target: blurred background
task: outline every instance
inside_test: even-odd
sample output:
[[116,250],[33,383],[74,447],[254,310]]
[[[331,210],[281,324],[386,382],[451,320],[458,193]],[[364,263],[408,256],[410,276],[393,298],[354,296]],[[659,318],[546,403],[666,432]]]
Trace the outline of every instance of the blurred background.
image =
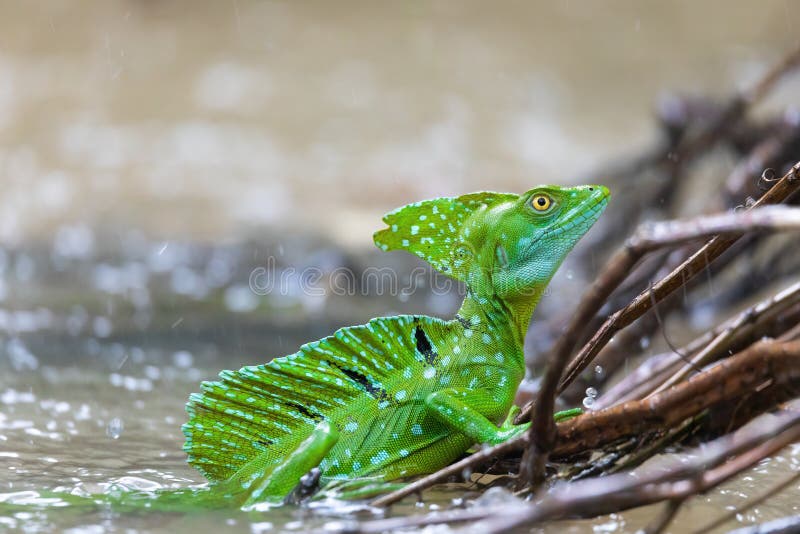
[[[7,465],[0,465],[0,491],[41,486],[93,487],[124,475],[146,485],[202,480],[182,462],[180,429],[184,397],[220,370],[284,355],[340,326],[399,312],[450,315],[459,305],[459,293],[430,291],[430,277],[413,277],[417,259],[374,251],[371,238],[384,212],[419,199],[485,190],[522,192],[540,183],[575,184],[596,179],[614,188],[614,177],[591,174],[609,162],[644,151],[658,140],[655,115],[669,110],[677,94],[722,98],[748,86],[798,43],[799,12],[791,1],[561,2],[311,2],[132,0],[61,2],[0,2],[0,452]],[[539,313],[567,313],[604,258],[565,263]],[[387,294],[359,277],[369,266],[393,268],[411,291]],[[798,105],[796,77],[781,86],[753,111],[757,115]],[[253,291],[252,274],[273,264],[284,282],[279,291]],[[330,291],[342,267],[355,274],[351,292]],[[686,213],[703,211],[703,197],[688,197]],[[721,157],[715,169],[729,172],[736,162]],[[302,275],[310,266],[324,275],[309,282]],[[303,291],[309,283],[323,291]]]
[[[316,313],[335,323],[360,322],[404,305],[397,300],[351,309],[343,298],[331,310],[328,299],[287,293],[257,298],[248,289],[248,274],[272,256],[294,268],[405,264],[401,253],[373,255],[371,237],[386,210],[424,198],[483,190],[522,192],[539,183],[575,184],[606,160],[641,151],[657,137],[653,118],[656,108],[670,105],[670,91],[723,97],[750,83],[798,40],[791,28],[800,16],[785,0],[761,3],[756,10],[749,2],[599,3],[508,2],[497,6],[479,2],[422,2],[391,6],[372,2],[204,2],[112,0],[61,5],[46,1],[7,2],[0,6],[0,227],[2,281],[0,293],[10,315],[3,324],[13,334],[16,330],[14,311],[35,313],[30,319],[54,326],[72,308],[71,333],[84,323],[103,339],[145,332],[147,338],[181,318],[183,310],[153,326],[153,315],[190,302],[191,311],[221,303],[234,312],[258,311],[258,327]],[[241,337],[236,319],[214,318],[235,323],[218,334],[266,355],[274,348]],[[414,311],[448,313],[456,301],[434,296],[413,303]],[[172,330],[204,335],[209,331],[186,318]],[[764,106],[779,106],[797,87],[784,85]],[[233,361],[244,355],[227,350]]]

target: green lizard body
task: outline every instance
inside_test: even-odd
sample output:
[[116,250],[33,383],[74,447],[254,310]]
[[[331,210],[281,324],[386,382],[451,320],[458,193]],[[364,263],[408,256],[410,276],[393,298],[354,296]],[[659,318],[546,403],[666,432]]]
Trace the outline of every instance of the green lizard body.
[[[423,316],[378,317],[365,325],[344,328],[327,338],[303,346],[297,353],[261,365],[220,373],[220,381],[203,383],[203,393],[192,395],[187,407],[191,419],[184,426],[189,462],[211,479],[235,490],[246,485],[247,502],[282,499],[308,470],[318,465],[324,479],[355,479],[371,477],[388,480],[431,472],[452,462],[474,443],[497,444],[527,429],[526,425],[514,427],[507,418],[524,371],[523,341],[534,308],[561,261],[601,214],[608,200],[608,190],[600,185],[566,188],[546,185],[522,194],[480,193],[410,204],[383,217],[389,227],[374,234],[375,242],[382,250],[405,250],[420,256],[440,271],[466,284],[468,293],[456,317],[449,321]],[[289,457],[297,464],[286,468]],[[280,475],[266,475],[277,469]]]
[[561,261],[598,218],[609,200],[605,186],[562,187],[542,186],[521,195],[502,193],[477,193],[454,198],[442,198],[408,205],[384,216],[387,227],[374,235],[375,242],[382,250],[404,250],[420,256],[438,270],[464,283],[468,293],[456,317],[449,321],[419,315],[376,318],[364,325],[342,328],[329,337],[302,346],[298,352],[264,364],[221,373],[218,381],[202,383],[202,393],[192,395],[186,407],[191,419],[183,426],[189,462],[212,482],[206,490],[161,493],[155,502],[168,507],[193,501],[204,506],[252,506],[281,502],[311,468],[318,467],[324,480],[390,480],[430,472],[447,465],[476,443],[497,444],[527,429],[529,425],[513,426],[512,402],[525,370],[523,343],[532,312]]

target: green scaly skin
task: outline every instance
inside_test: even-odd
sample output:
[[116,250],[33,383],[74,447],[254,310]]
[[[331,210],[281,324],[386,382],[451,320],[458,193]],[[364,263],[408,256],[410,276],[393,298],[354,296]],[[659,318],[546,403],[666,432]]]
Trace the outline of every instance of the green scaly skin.
[[441,272],[465,283],[468,293],[456,317],[448,321],[419,315],[377,318],[364,325],[341,329],[329,337],[304,345],[297,353],[260,365],[220,373],[220,381],[202,383],[202,393],[192,395],[186,407],[191,419],[183,426],[189,462],[212,482],[206,489],[166,491],[146,496],[134,493],[101,499],[125,506],[175,509],[190,506],[236,506],[248,509],[281,503],[307,472],[318,466],[324,482],[364,489],[364,481],[384,482],[434,471],[451,463],[475,443],[495,445],[526,431],[529,425],[513,426],[513,398],[525,372],[523,342],[533,310],[565,256],[596,221],[608,203],[609,191],[603,186],[560,187],[543,185],[521,195],[483,192],[410,204],[383,217],[388,227],[374,234],[375,243],[383,250],[406,250],[424,259]]

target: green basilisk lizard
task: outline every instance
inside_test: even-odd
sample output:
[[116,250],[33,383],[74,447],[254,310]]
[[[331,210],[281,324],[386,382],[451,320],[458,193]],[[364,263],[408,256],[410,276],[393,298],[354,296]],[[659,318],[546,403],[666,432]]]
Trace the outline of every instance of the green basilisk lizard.
[[533,310],[562,260],[601,215],[610,194],[604,186],[559,187],[542,185],[522,194],[485,192],[418,202],[393,211],[382,218],[388,227],[374,234],[375,244],[383,250],[403,250],[423,258],[437,270],[464,283],[468,292],[456,317],[450,320],[410,315],[376,318],[364,325],[342,328],[329,337],[303,345],[296,353],[259,365],[221,373],[218,381],[202,383],[202,393],[192,394],[187,405],[189,420],[183,427],[188,461],[212,482],[202,490],[169,490],[150,497],[134,493],[118,495],[119,504],[147,502],[147,507],[173,507],[181,505],[256,507],[264,503],[281,503],[307,472],[317,467],[323,481],[387,481],[430,472],[447,465],[475,444],[498,444],[526,430],[530,424],[514,426],[513,398],[525,370],[523,342]]

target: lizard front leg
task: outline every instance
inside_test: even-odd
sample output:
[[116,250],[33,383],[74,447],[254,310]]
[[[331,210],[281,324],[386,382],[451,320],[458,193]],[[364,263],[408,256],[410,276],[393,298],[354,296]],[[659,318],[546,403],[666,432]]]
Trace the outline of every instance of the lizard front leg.
[[513,425],[513,414],[509,414],[502,426],[498,427],[478,411],[477,407],[494,405],[496,401],[487,394],[479,391],[469,391],[453,388],[433,392],[426,397],[425,402],[431,413],[450,428],[466,435],[477,443],[499,444],[523,432],[529,428],[530,424]]

